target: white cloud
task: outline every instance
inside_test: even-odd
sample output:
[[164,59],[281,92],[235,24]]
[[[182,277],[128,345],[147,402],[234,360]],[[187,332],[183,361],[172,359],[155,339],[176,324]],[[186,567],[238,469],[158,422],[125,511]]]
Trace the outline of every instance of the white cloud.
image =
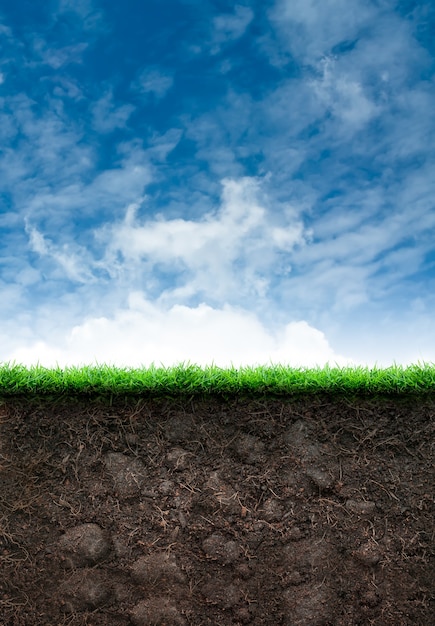
[[219,178],[243,176],[245,171],[240,159],[249,131],[253,131],[256,138],[255,128],[256,120],[251,118],[252,106],[251,98],[246,94],[237,94],[232,91],[228,91],[222,104],[212,111],[207,112],[186,122],[186,137],[195,142],[196,149],[195,156],[199,163],[206,161],[213,175]]
[[84,99],[83,92],[77,80],[73,79],[66,78],[65,76],[60,75],[53,77],[53,82],[56,84],[53,90],[53,94],[61,98],[69,98],[77,102]]
[[137,161],[132,153],[131,159],[127,157],[121,161],[120,167],[103,170],[84,191],[86,195],[100,197],[112,198],[121,210],[119,205],[132,198],[137,198],[142,196],[144,188],[151,180],[150,170],[146,162],[141,162],[140,155]]
[[25,267],[16,274],[16,284],[26,286],[37,284],[41,279],[41,272],[29,266]]
[[[291,302],[295,309],[301,313],[311,311],[317,316],[323,309],[322,319],[336,315],[352,315],[358,308],[363,311],[372,302],[382,303],[385,307],[398,305],[387,303],[402,295],[405,280],[417,275],[424,267],[424,257],[431,252],[433,245],[432,239],[425,234],[431,232],[435,225],[435,214],[424,203],[416,225],[416,209],[410,212],[406,201],[402,207],[398,199],[399,206],[394,213],[386,211],[381,214],[384,208],[384,202],[373,202],[372,211],[356,211],[354,207],[337,205],[316,221],[313,226],[314,241],[300,250],[291,260],[295,270],[289,281],[283,281],[277,294],[285,301]],[[376,319],[376,313],[370,312],[370,318]],[[419,289],[417,282],[414,289]],[[412,232],[413,240],[409,241]]]
[[34,47],[35,51],[41,58],[43,62],[54,69],[58,69],[70,63],[83,63],[82,55],[89,45],[86,43],[80,43],[59,48],[48,48],[46,42],[42,39],[34,39]]
[[103,12],[96,9],[95,4],[93,0],[57,0],[57,10],[53,6],[52,11],[54,19],[58,14],[67,13],[74,13],[81,18],[81,26],[86,31],[98,32],[107,31],[107,26],[104,25],[103,18]]
[[275,6],[270,12],[270,18],[282,35],[282,40],[285,47],[291,51],[294,56],[305,63],[316,63],[323,57],[330,54],[334,47],[344,42],[349,43],[358,38],[361,30],[379,16],[377,8],[361,0],[310,0],[277,0]]
[[178,145],[183,133],[181,129],[172,128],[163,134],[155,133],[151,136],[148,142],[150,147],[147,148],[147,153],[153,161],[164,162],[169,153]]
[[379,112],[379,107],[368,98],[362,85],[354,79],[351,73],[347,75],[339,70],[336,61],[333,57],[327,57],[321,60],[323,75],[321,79],[311,81],[311,85],[322,104],[337,118],[341,125],[341,130],[349,138],[349,132],[358,130]]
[[212,39],[213,45],[211,52],[214,54],[218,53],[222,45],[227,42],[237,40],[243,35],[254,16],[252,10],[248,7],[236,5],[233,14],[221,14],[213,18],[214,31]]
[[[161,297],[172,299],[198,294],[220,301],[240,300],[245,295],[264,295],[268,285],[268,274],[273,271],[277,253],[289,254],[297,245],[304,245],[306,234],[302,223],[291,208],[287,208],[287,215],[277,216],[267,210],[260,200],[261,192],[260,181],[248,177],[237,180],[224,179],[223,183],[222,202],[220,209],[214,213],[207,213],[198,221],[183,219],[149,219],[142,226],[136,221],[137,204],[130,205],[123,222],[105,226],[96,233],[97,239],[106,243],[106,254],[102,263],[112,274],[117,267],[120,273],[127,273],[141,262],[145,264],[148,273],[157,266],[165,269],[174,275],[187,272],[187,276],[183,286],[173,291],[169,290]],[[119,263],[119,253],[124,261]]]
[[93,0],[58,0],[58,8],[59,12],[74,12],[84,17],[90,13],[93,9]]
[[55,262],[63,271],[59,278],[64,277],[77,282],[83,283],[94,282],[92,274],[86,264],[86,257],[83,257],[82,250],[80,246],[73,244],[64,244],[60,247],[47,240],[36,228],[30,226],[26,219],[26,231],[29,236],[29,245],[31,250],[39,254],[40,257],[51,257]]
[[6,24],[0,24],[0,34],[5,35],[5,37],[10,38],[14,37],[12,31],[10,27],[5,25]]
[[99,132],[104,133],[108,133],[118,128],[125,128],[127,121],[135,109],[134,105],[126,104],[120,106],[116,106],[113,101],[113,95],[112,90],[109,89],[99,100],[92,105],[93,127]]
[[49,102],[54,106],[43,113],[36,108],[32,99],[22,93],[6,99],[5,114],[0,119],[2,128],[0,135],[10,140],[17,139],[17,145],[6,145],[0,159],[0,175],[2,179],[2,186],[9,191],[20,209],[40,192],[46,193],[48,188],[57,189],[67,180],[69,184],[78,175],[89,169],[89,164],[92,153],[92,149],[82,141],[83,136],[79,125],[70,122],[66,123],[62,110],[56,110],[56,101]]
[[173,77],[157,69],[150,69],[146,68],[141,72],[136,80],[132,84],[132,90],[144,93],[150,93],[159,99],[163,98],[171,88],[173,84]]
[[[1,309],[2,309],[3,322],[2,326],[5,327],[7,322],[12,319],[13,321],[17,308],[19,308],[22,303],[22,285],[15,283],[6,282],[0,279],[0,289],[2,305]],[[3,346],[7,345],[6,341],[4,341]],[[17,337],[19,332],[20,329],[17,329]]]
[[[59,156],[55,164],[51,158],[45,169],[51,176],[51,168],[57,167],[60,172],[56,180],[50,180],[50,186],[43,177],[35,183],[32,178],[27,186],[24,180],[19,187],[22,196],[19,200],[25,217],[29,219],[35,228],[42,221],[46,223],[45,232],[52,234],[54,242],[71,237],[77,217],[81,219],[84,217],[96,219],[99,215],[104,223],[116,218],[128,203],[143,196],[145,187],[151,180],[151,172],[145,151],[129,143],[118,145],[118,156],[116,166],[102,170],[97,174],[94,169],[95,165],[95,157],[91,150],[85,146],[77,147],[71,144],[75,134],[67,135],[53,131],[52,150]],[[41,153],[48,152],[49,144],[44,144],[44,139],[41,135]],[[20,162],[28,163],[31,158],[24,150]],[[70,148],[65,156],[61,151],[62,144]],[[88,234],[82,230],[78,235]],[[8,164],[4,158],[5,170]],[[3,164],[0,159],[0,171]]]
[[213,364],[223,367],[277,363],[298,366],[309,366],[322,365],[327,362],[340,365],[350,364],[350,360],[334,352],[323,333],[304,322],[292,322],[274,333],[268,330],[254,314],[228,305],[218,309],[202,304],[193,308],[177,304],[166,310],[145,299],[141,293],[135,292],[130,295],[128,308],[119,310],[109,317],[91,318],[65,331],[54,341],[46,337],[26,342],[26,347],[15,346],[2,356],[3,361],[20,363],[29,366],[38,362],[47,367],[101,363],[133,367],[147,366],[151,364],[168,366],[187,361],[203,366]]

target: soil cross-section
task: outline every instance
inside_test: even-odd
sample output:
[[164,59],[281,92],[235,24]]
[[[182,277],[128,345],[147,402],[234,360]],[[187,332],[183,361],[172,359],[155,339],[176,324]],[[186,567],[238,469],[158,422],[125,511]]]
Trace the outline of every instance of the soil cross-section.
[[310,398],[285,400],[144,400],[109,406],[80,402],[7,401],[1,408],[0,435],[0,623],[9,626],[139,626],[143,625],[252,626],[431,626],[434,613],[434,458],[434,404],[429,400],[420,403],[377,399],[346,399]]

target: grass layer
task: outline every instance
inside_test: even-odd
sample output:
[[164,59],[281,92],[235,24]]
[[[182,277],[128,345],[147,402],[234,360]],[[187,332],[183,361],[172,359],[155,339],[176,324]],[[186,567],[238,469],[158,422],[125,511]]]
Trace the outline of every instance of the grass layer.
[[347,395],[426,396],[435,392],[435,364],[412,365],[405,368],[395,365],[387,368],[345,367],[292,368],[279,365],[222,369],[216,366],[201,367],[196,365],[182,364],[173,367],[121,368],[106,365],[47,369],[41,366],[26,367],[21,365],[0,364],[0,399],[22,396],[86,396],[96,398],[131,396],[163,397],[212,395],[229,396],[276,396],[319,394]]

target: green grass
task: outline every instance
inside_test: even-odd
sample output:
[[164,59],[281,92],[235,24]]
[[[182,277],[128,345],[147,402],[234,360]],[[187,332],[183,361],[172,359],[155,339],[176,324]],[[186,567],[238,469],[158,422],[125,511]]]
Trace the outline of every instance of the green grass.
[[325,394],[352,396],[358,395],[371,396],[387,396],[432,395],[435,391],[435,365],[413,365],[405,368],[396,365],[386,368],[346,367],[291,368],[278,365],[223,369],[216,366],[200,367],[195,365],[183,364],[169,368],[153,366],[141,369],[112,367],[107,365],[48,369],[41,366],[26,367],[14,364],[0,364],[0,398],[25,397],[85,397],[97,399],[131,396],[163,397],[217,395],[225,397],[244,396],[258,396],[281,397],[290,395]]

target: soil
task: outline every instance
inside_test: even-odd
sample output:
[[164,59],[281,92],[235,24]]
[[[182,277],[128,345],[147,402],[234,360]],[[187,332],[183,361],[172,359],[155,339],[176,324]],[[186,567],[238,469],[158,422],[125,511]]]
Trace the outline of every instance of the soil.
[[32,401],[28,398],[4,400],[0,407],[0,624],[10,626],[280,625],[291,626],[431,626],[434,622],[434,429],[435,401],[431,398],[417,400],[309,397],[279,399],[215,398],[183,399],[133,399],[109,405],[82,400]]

